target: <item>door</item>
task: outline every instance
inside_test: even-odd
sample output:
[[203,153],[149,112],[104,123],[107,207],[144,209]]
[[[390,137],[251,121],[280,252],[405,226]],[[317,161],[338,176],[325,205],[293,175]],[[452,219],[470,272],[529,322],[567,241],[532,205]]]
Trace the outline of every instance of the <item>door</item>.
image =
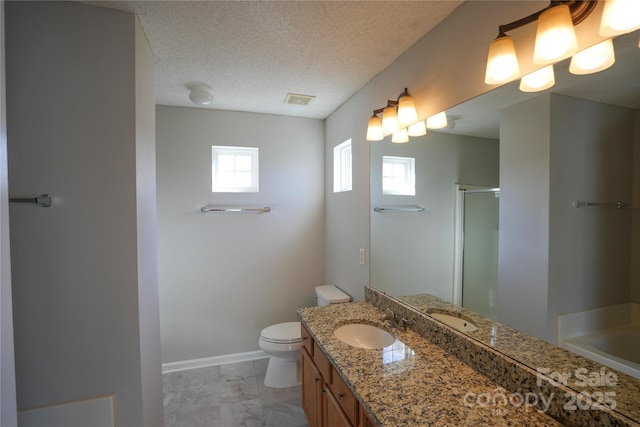
[[470,189],[462,190],[462,267],[461,306],[489,318],[496,320],[496,306],[498,275],[498,246],[499,192],[497,188],[485,189]]

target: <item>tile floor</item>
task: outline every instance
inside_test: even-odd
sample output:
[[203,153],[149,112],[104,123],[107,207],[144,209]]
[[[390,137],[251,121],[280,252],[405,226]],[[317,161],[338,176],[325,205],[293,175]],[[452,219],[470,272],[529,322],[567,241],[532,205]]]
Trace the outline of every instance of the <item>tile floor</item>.
[[265,387],[263,381],[268,359],[258,360],[163,374],[165,427],[252,427],[256,426],[279,427],[308,427],[301,405],[301,387],[277,389]]

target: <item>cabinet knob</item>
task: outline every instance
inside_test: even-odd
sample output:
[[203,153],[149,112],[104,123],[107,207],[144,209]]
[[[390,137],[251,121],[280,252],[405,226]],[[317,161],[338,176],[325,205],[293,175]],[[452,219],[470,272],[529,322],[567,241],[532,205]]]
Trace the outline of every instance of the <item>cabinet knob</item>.
[[319,378],[315,378],[314,381],[317,382],[321,379]]
[[338,397],[340,398],[344,397],[344,394],[342,393],[338,393]]

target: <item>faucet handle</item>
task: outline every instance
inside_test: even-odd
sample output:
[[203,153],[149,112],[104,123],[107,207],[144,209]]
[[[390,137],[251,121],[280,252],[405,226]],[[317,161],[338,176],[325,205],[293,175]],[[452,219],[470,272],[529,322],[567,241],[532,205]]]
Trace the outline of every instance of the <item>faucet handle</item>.
[[405,318],[401,318],[398,322],[398,325],[399,329],[404,330],[406,330],[407,325],[411,323],[410,322],[409,320]]

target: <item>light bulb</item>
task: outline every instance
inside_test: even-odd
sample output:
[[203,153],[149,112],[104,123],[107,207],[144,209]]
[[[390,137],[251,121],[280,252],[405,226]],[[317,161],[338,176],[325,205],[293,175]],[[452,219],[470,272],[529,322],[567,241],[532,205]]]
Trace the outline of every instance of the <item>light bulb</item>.
[[549,65],[522,77],[519,88],[522,92],[535,92],[544,90],[552,87],[555,83],[553,65]]
[[577,51],[578,45],[569,7],[567,4],[561,4],[548,9],[541,14],[538,19],[534,49],[533,64],[547,65],[573,55]]
[[569,70],[572,74],[581,75],[598,72],[606,69],[613,65],[615,61],[615,54],[612,39],[608,39],[593,46],[576,53],[572,58],[570,63]]
[[485,84],[497,84],[513,80],[520,75],[518,62],[515,50],[515,46],[511,37],[506,35],[495,39],[490,43],[487,61],[485,80]]

